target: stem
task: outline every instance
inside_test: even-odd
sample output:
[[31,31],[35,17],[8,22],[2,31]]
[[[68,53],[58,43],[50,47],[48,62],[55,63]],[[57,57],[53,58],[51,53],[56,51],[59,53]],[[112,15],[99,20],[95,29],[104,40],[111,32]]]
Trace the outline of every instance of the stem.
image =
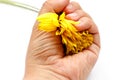
[[36,12],[37,14],[39,11],[39,9],[29,5],[22,3],[9,0],[0,0],[0,3],[2,3],[10,5],[15,6],[26,9],[32,11]]

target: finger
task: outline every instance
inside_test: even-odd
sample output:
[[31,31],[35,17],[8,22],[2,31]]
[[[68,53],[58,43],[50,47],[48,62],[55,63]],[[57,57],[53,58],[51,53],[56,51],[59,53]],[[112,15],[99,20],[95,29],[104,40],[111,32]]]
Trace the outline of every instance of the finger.
[[[96,62],[98,58],[99,49],[98,46],[97,46],[93,44],[94,45],[91,45],[92,50],[96,51],[95,52],[95,53],[89,50],[87,50],[83,51],[83,55],[86,62],[86,66],[90,68],[88,69],[92,69]],[[98,54],[95,54],[96,53]]]
[[100,41],[100,37],[99,33],[96,33],[96,35],[95,33],[93,37],[94,39],[93,43],[100,48],[100,44],[101,46]]
[[[93,65],[94,66],[97,60],[99,55],[100,47],[97,45],[93,43],[89,48],[83,51],[83,54],[89,68],[90,65],[92,69]],[[79,55],[79,54],[78,53],[78,55]]]
[[72,20],[77,21],[81,18],[83,17],[87,17],[91,18],[87,13],[82,10],[78,10],[74,11],[74,12],[67,15],[66,16],[67,19],[71,19]]
[[74,26],[78,29],[76,30],[82,31],[87,30],[91,33],[93,34],[98,33],[98,31],[97,27],[94,23],[93,20],[89,19],[91,18],[86,17],[82,17],[82,19],[81,17],[79,21],[80,23]]
[[100,49],[100,45],[97,44],[97,42],[100,40],[96,39],[99,40],[96,42],[95,40],[93,43],[88,49],[85,49],[91,51],[94,55],[98,56],[99,54]]
[[92,21],[92,20],[86,17],[83,17],[79,19],[79,21],[80,23],[74,26],[78,29],[76,30],[83,31],[91,28],[93,22]]
[[72,2],[68,4],[64,10],[65,13],[67,14],[72,13],[77,10],[82,10],[81,6],[76,2]]
[[60,13],[62,11],[63,11],[64,8],[68,5],[69,1],[70,0],[47,0],[43,5],[43,6],[40,11],[40,14],[49,12],[53,12]]

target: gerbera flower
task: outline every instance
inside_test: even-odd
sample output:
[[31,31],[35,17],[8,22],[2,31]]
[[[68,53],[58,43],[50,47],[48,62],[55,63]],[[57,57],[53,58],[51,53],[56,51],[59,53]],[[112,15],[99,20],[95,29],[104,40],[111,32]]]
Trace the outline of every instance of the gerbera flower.
[[64,12],[59,16],[58,14],[54,13],[46,13],[39,16],[38,16],[37,20],[39,21],[37,22],[40,22],[38,26],[38,29],[41,30],[48,31],[46,32],[56,31],[56,34],[54,35],[58,35],[61,36],[63,45],[65,45],[65,48],[66,54],[74,54],[80,52],[85,49],[89,47],[93,42],[93,35],[88,32],[89,31],[85,31],[79,32],[74,26],[75,24],[79,24],[79,23],[74,21],[65,19],[65,14]]

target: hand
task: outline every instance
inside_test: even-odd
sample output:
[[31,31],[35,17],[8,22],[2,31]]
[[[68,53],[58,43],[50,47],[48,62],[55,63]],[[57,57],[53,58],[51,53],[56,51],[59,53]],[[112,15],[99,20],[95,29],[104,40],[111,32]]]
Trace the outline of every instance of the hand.
[[66,56],[64,56],[64,53],[60,37],[55,35],[55,32],[46,32],[38,30],[38,22],[36,21],[35,25],[34,25],[28,49],[26,60],[26,68],[25,73],[24,80],[86,80],[86,79],[90,72],[97,60],[99,54],[100,46],[100,42],[99,33],[97,28],[91,17],[86,13],[84,12],[78,3],[74,2],[69,2],[69,0],[47,0],[40,11],[39,15],[49,12],[52,12],[59,13],[64,11],[67,15],[66,16],[67,19],[70,19],[76,21],[80,21],[80,24],[74,26],[80,31],[87,30],[91,33],[92,33],[94,37],[94,41],[92,45],[87,49],[83,50],[85,51],[80,52],[77,54]]

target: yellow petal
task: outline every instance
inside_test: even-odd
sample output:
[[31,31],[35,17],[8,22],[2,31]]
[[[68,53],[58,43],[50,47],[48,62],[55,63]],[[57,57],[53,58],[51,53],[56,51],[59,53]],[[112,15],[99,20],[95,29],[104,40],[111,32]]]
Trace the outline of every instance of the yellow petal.
[[47,14],[43,14],[39,16],[38,15],[37,21],[40,23],[38,27],[39,30],[43,30],[48,32],[53,31],[55,31],[57,28],[58,25],[59,27],[58,16],[56,13],[45,13]]
[[64,12],[60,15],[59,20],[61,20],[65,19],[65,12]]

